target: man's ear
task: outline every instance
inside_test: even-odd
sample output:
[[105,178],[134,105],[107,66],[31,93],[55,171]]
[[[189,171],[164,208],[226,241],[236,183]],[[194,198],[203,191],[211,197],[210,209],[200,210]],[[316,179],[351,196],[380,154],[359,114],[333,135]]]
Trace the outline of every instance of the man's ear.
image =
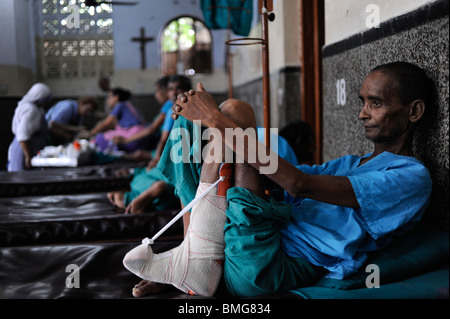
[[422,117],[425,111],[425,103],[421,100],[415,100],[409,104],[409,110],[410,108],[409,115],[409,120],[413,123],[417,123]]

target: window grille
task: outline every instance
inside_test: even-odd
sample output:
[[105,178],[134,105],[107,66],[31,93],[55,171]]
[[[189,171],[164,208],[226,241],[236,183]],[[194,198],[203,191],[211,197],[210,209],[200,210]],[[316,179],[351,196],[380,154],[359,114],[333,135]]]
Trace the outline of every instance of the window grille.
[[[113,66],[114,46],[113,33],[112,4],[103,3],[96,7],[89,7],[84,4],[85,0],[42,0],[35,2],[35,12],[41,13],[36,21],[37,38],[36,43],[39,75],[43,79],[72,78],[89,78],[112,74],[114,70]],[[75,12],[68,9],[70,5],[76,5],[79,13],[79,25],[68,27],[67,18]]]

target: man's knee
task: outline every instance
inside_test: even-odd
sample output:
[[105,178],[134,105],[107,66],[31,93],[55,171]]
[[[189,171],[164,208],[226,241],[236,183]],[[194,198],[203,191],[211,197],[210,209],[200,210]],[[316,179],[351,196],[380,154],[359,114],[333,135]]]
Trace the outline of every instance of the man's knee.
[[251,105],[246,102],[240,100],[234,99],[229,99],[225,101],[220,105],[220,110],[228,117],[232,119],[236,124],[243,128],[253,127],[256,128],[256,121],[253,109]]

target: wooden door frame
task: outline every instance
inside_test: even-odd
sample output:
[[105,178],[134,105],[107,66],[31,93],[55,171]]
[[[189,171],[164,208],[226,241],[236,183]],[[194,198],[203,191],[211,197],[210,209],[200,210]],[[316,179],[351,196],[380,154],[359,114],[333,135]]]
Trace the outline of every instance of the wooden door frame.
[[324,44],[324,0],[300,0],[300,37],[301,53],[300,98],[301,119],[310,125],[314,135],[314,144],[313,149],[314,163],[318,164],[322,162],[322,56],[321,51]]

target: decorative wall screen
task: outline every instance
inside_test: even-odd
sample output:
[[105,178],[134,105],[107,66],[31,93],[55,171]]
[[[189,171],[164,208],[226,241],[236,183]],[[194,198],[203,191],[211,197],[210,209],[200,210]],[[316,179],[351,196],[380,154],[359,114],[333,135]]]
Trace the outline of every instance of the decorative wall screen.
[[[38,33],[36,43],[40,77],[44,79],[59,78],[79,78],[98,77],[102,75],[111,75],[113,71],[113,60],[114,50],[112,8],[111,4],[103,3],[96,7],[84,5],[85,0],[44,0],[35,2],[36,7],[34,12],[42,12],[37,20],[36,29]],[[76,26],[68,27],[67,18],[75,12],[67,8],[71,5],[77,5],[80,23]]]

